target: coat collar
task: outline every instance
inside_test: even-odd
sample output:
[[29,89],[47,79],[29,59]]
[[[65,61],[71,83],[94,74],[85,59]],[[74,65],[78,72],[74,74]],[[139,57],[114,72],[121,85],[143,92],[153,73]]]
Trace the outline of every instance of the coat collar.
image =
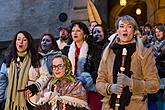
[[[88,45],[86,41],[84,41],[81,48],[80,49],[80,53],[78,59],[77,66],[78,64],[77,69],[77,74],[80,74],[83,70],[83,68],[85,64],[87,56],[88,49]],[[75,66],[75,54],[76,46],[74,40],[70,46],[70,47],[69,51],[68,56],[70,60],[72,65],[72,70],[74,74]]]

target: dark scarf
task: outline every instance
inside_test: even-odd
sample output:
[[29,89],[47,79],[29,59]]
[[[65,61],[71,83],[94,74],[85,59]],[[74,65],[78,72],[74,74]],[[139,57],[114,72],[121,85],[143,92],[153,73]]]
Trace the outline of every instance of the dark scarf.
[[[133,72],[130,71],[131,63],[131,57],[134,52],[135,52],[136,48],[136,44],[134,43],[122,45],[116,43],[111,47],[116,56],[115,57],[113,69],[113,82],[114,84],[117,83],[117,76],[118,72],[120,72],[121,63],[122,53],[123,48],[126,48],[127,50],[127,54],[125,64],[125,71],[123,73],[129,77],[131,77],[131,73]],[[122,93],[119,101],[120,105],[119,110],[125,110],[125,106],[128,106],[130,101],[130,99],[132,95],[133,94],[129,91],[129,87],[127,86],[123,88],[123,92]],[[110,107],[114,109],[115,109],[115,104],[117,96],[116,94],[112,93],[110,101]]]

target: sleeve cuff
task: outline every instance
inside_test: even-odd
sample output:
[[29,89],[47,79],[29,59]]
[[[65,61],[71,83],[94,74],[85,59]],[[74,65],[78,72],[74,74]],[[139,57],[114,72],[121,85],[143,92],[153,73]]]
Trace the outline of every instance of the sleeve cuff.
[[106,89],[107,96],[108,95],[112,94],[111,93],[110,89],[112,85],[113,84],[109,84]]

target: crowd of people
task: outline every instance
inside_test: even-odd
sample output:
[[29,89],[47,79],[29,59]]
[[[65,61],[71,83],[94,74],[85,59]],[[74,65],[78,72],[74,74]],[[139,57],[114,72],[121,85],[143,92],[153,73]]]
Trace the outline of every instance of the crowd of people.
[[160,23],[154,26],[147,24],[139,28],[134,18],[128,15],[118,17],[115,23],[115,33],[109,33],[107,28],[103,24],[99,24],[95,21],[92,21],[89,26],[82,22],[75,22],[67,26],[61,26],[58,28],[59,32],[59,39],[57,39],[50,33],[45,33],[41,35],[39,43],[34,42],[32,35],[26,31],[18,31],[15,35],[4,56],[4,59],[0,69],[0,109],[3,110],[164,110],[165,96],[165,26]]

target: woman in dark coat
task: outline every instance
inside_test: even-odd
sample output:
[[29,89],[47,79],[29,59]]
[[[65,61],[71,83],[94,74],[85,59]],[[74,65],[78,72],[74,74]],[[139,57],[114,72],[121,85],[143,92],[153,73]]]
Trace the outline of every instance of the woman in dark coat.
[[[81,81],[83,84],[87,92],[88,96],[88,101],[90,108],[91,109],[95,109],[99,110],[101,103],[100,99],[102,99],[102,97],[98,96],[99,98],[96,100],[92,100],[90,99],[96,97],[92,94],[94,93],[95,95],[96,89],[95,84],[97,76],[97,71],[99,63],[98,56],[97,47],[94,43],[94,39],[93,37],[89,35],[89,31],[87,26],[84,23],[80,22],[76,22],[72,24],[71,30],[71,34],[73,41],[69,48],[67,46],[68,52],[65,51],[66,54],[70,60],[73,68],[72,67],[73,74],[76,78],[76,79]],[[66,49],[66,48],[67,47],[63,48]],[[95,104],[96,103],[98,104]],[[96,108],[93,108],[94,107]]]
[[[156,64],[158,71],[158,72],[160,79],[160,89],[156,95],[157,95],[157,103],[156,101],[158,109],[158,110],[164,110],[165,108],[163,109],[163,102],[165,99],[165,97],[162,95],[165,94],[165,26],[161,25],[157,26],[156,25],[155,32],[155,36],[156,42],[155,40],[154,50],[156,51],[154,51],[156,59]],[[152,110],[152,107],[151,108]]]

